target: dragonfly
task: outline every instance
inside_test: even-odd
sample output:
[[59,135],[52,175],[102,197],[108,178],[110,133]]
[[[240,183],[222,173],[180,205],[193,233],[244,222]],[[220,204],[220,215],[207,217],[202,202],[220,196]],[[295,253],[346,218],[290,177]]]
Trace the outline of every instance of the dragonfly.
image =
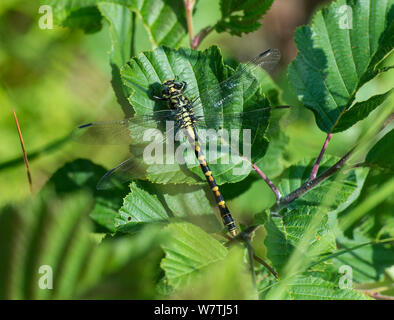
[[[141,157],[147,145],[140,136],[151,130],[157,129],[166,133],[166,137],[170,132],[181,132],[193,150],[195,158],[215,198],[224,225],[232,236],[236,236],[238,232],[235,222],[215,180],[214,175],[208,163],[212,158],[208,158],[203,150],[200,137],[202,129],[212,129],[221,130],[226,127],[239,129],[246,128],[257,130],[258,126],[265,123],[273,110],[283,108],[279,106],[275,108],[268,107],[235,113],[233,108],[243,93],[257,87],[259,83],[255,75],[261,67],[270,73],[280,59],[280,52],[276,49],[268,49],[245,64],[241,64],[231,76],[222,82],[214,84],[201,91],[197,86],[189,87],[187,82],[176,79],[167,79],[161,83],[161,91],[159,95],[152,95],[151,99],[166,103],[168,108],[143,115],[134,115],[133,117],[121,120],[88,123],[80,126],[75,130],[74,137],[80,142],[99,144],[128,144],[131,156],[127,159],[106,173],[97,184],[97,189],[106,189],[112,187],[115,183],[129,181],[133,179],[144,179],[149,165]],[[221,141],[221,145],[231,150],[230,142],[215,137]],[[157,140],[158,144],[162,143],[166,138]]]

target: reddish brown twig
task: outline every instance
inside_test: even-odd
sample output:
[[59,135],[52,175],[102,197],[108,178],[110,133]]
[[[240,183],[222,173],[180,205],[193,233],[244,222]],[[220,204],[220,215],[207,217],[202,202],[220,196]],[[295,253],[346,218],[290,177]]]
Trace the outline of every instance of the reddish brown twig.
[[276,198],[276,201],[278,204],[281,198],[281,194],[280,192],[271,180],[265,175],[263,171],[259,170],[261,169],[256,166],[258,165],[252,164],[253,169],[255,170],[266,183],[273,192],[274,193]]
[[186,15],[187,25],[190,43],[190,45],[193,49],[192,43],[193,45],[193,40],[194,36],[193,27],[192,15],[194,6],[195,4],[195,0],[184,0],[185,11]]
[[280,202],[273,207],[271,211],[278,212],[282,208],[287,206],[292,202],[300,197],[314,188],[322,182],[340,170],[344,165],[354,150],[353,148],[348,152],[336,163],[331,167],[321,174],[314,179],[313,180],[309,180],[300,187],[286,196],[281,198]]
[[278,275],[275,270],[262,259],[254,254],[253,256],[256,261],[264,266],[277,280],[279,278]]
[[332,137],[332,133],[329,133],[326,138],[322,148],[318,157],[312,169],[309,179],[309,181],[313,180],[316,176],[320,165],[320,163],[325,152]]
[[13,111],[14,117],[16,124],[18,132],[22,150],[24,161],[28,179],[31,194],[33,194],[33,188],[32,179],[30,171],[29,166],[27,155],[25,149],[22,135],[18,120],[14,109]]
[[207,35],[211,33],[214,29],[214,27],[209,26],[200,30],[191,42],[191,48],[193,49],[197,49],[200,44],[205,38]]
[[377,300],[394,300],[394,297],[392,296],[383,295],[377,290],[372,289],[370,290],[360,290],[363,294],[367,295]]

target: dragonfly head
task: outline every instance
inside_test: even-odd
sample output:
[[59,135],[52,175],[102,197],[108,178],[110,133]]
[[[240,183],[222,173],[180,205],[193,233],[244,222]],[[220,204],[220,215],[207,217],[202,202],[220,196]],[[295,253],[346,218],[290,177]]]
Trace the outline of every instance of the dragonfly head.
[[162,97],[166,99],[168,99],[172,96],[182,94],[183,92],[186,88],[186,82],[177,82],[173,79],[170,79],[163,82]]

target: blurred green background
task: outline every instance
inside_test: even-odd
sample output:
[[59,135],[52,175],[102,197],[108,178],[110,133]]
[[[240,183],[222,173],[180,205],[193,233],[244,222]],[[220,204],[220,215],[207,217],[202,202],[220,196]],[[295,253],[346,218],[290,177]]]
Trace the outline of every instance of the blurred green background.
[[[41,215],[62,231],[48,231],[47,237],[53,241],[60,241],[67,252],[62,254],[60,271],[69,276],[52,297],[123,298],[157,298],[155,283],[161,276],[153,266],[157,266],[163,254],[154,244],[158,241],[156,229],[148,230],[143,242],[139,237],[127,237],[97,244],[101,237],[86,236],[94,227],[88,217],[67,216],[68,212],[77,211],[74,207],[83,208],[88,213],[93,201],[83,193],[71,196],[65,195],[59,200],[31,199],[20,144],[12,112],[13,108],[18,117],[29,159],[35,194],[45,184],[55,171],[68,162],[77,158],[87,158],[109,169],[124,159],[128,151],[120,147],[103,147],[79,145],[68,140],[68,136],[75,127],[86,122],[123,118],[122,110],[117,103],[111,84],[111,72],[108,53],[110,49],[107,23],[99,32],[88,35],[79,30],[71,30],[54,26],[54,30],[41,30],[38,25],[40,2],[36,0],[1,0],[0,5],[0,203],[3,227],[9,223],[9,232],[14,234],[17,240],[16,253],[0,257],[7,260],[7,268],[22,273],[26,272],[31,274],[29,279],[19,280],[17,274],[10,278],[2,274],[2,298],[47,298],[46,293],[39,292],[30,285],[36,261],[32,256],[29,265],[22,265],[17,256],[19,251],[29,256],[29,250],[20,247],[29,233],[26,220],[35,219]],[[226,58],[246,61],[268,47],[278,47],[284,56],[274,77],[282,90],[285,103],[292,106],[290,113],[282,121],[282,128],[290,139],[285,158],[287,166],[307,156],[317,156],[326,135],[318,130],[311,112],[301,107],[287,81],[287,65],[297,55],[292,36],[296,27],[309,21],[311,14],[325,1],[291,0],[277,0],[264,18],[262,27],[257,31],[242,37],[213,33],[204,41],[199,49],[204,49],[216,43]],[[254,214],[269,206],[275,200],[263,182],[257,181],[240,197],[233,199],[230,204],[234,211]],[[326,153],[341,156],[366,132],[380,112],[380,107],[367,118],[345,132],[335,135]],[[194,29],[198,30],[217,21],[220,14],[218,1],[200,0],[197,5],[197,11],[194,17]],[[360,94],[360,99],[384,92],[391,88],[394,81],[394,70],[367,84]],[[151,49],[147,34],[137,18],[136,35],[136,53]],[[394,201],[392,196],[372,209],[378,214],[381,210],[393,212]],[[370,177],[359,201],[368,197],[379,184]],[[78,244],[78,239],[86,245],[77,247],[80,255],[89,255],[86,259],[79,261],[71,249]],[[394,102],[392,95],[383,108],[389,108]],[[12,220],[11,215],[19,216],[17,225]],[[60,212],[65,212],[66,219],[60,218]],[[36,240],[36,251],[40,246],[40,241]],[[188,46],[188,40],[185,36],[184,46]],[[146,244],[146,238],[151,239],[151,243]],[[3,234],[1,240],[9,239]],[[3,242],[2,246],[13,245]],[[0,260],[4,267],[6,260]],[[56,208],[57,214],[50,213]]]

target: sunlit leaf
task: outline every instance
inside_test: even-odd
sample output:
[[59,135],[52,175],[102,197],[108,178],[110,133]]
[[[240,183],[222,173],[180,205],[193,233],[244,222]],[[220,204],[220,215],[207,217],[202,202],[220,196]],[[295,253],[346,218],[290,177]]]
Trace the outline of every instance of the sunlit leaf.
[[385,134],[371,149],[368,153],[366,157],[366,162],[372,166],[377,166],[383,169],[386,169],[393,173],[394,169],[394,155],[392,151],[394,146],[394,129]]
[[278,292],[275,285],[268,293],[265,299],[278,299],[301,300],[369,300],[369,298],[361,293],[352,289],[340,288],[338,284],[330,282],[311,276],[300,276],[297,277],[287,284],[285,291]]
[[134,232],[147,223],[167,223],[172,219],[181,219],[191,221],[204,227],[211,231],[217,231],[220,227],[219,222],[214,213],[211,205],[206,196],[205,192],[202,188],[182,185],[168,185],[164,186],[143,182],[133,182],[130,186],[130,193],[125,197],[123,205],[116,218],[116,229],[123,232]]
[[167,256],[162,260],[161,265],[165,272],[165,280],[168,285],[174,288],[184,287],[200,275],[205,268],[223,259],[227,254],[227,249],[211,236],[192,224],[186,223],[177,223],[167,226],[166,231],[172,236],[162,246]]
[[289,68],[289,77],[299,99],[305,106],[314,112],[317,124],[322,131],[329,132],[337,132],[346,129],[364,118],[387,98],[387,94],[373,97],[366,101],[359,101],[352,106],[358,91],[365,83],[383,71],[378,66],[393,48],[393,11],[394,5],[393,1],[381,1],[367,0],[353,1],[339,0],[332,3],[328,7],[318,11],[314,16],[311,25],[300,27],[295,34],[295,40],[298,50],[298,55]]
[[[352,278],[356,283],[376,282],[382,280],[385,270],[393,265],[394,265],[394,245],[392,241],[391,243],[367,245],[355,250],[352,250],[333,259],[334,264],[333,264],[332,269],[338,270],[342,265],[351,268]],[[345,250],[370,241],[367,237],[363,236],[358,230],[355,230],[354,235],[354,239],[349,239],[343,236],[338,239],[338,244],[341,249]]]
[[[310,230],[310,224],[315,215],[319,216],[319,221],[314,234],[310,236],[310,248],[320,246],[319,254],[335,250],[336,246],[334,233],[335,227],[335,222],[333,214],[340,212],[350,205],[358,197],[369,169],[359,168],[350,172],[339,179],[334,176],[328,179],[289,205],[290,206],[280,213],[284,218],[271,218],[265,225],[267,232],[265,243],[267,247],[269,259],[273,262],[276,267],[280,269],[286,264],[287,260],[299,242]],[[287,169],[282,176],[281,182],[279,186],[282,194],[287,194],[301,186],[309,177],[314,161],[306,159]],[[322,172],[335,163],[337,159],[330,157],[325,157],[321,163],[320,172]]]
[[228,32],[234,35],[240,36],[244,33],[249,33],[257,30],[261,25],[260,21],[262,17],[268,10],[271,6],[274,0],[246,0],[248,1],[240,0],[221,0],[220,5],[222,17],[220,21],[215,26],[217,32]]
[[[43,4],[50,5],[53,9],[55,22],[63,26],[71,28],[80,28],[89,33],[99,31],[102,25],[102,16],[97,6],[101,7],[101,12],[108,18],[108,11],[104,7],[108,8],[115,5],[121,5],[136,13],[143,23],[147,31],[153,46],[166,45],[175,47],[180,44],[187,32],[184,6],[182,0],[171,0],[169,1],[161,0],[82,0],[78,1],[68,0],[51,0],[43,2]],[[128,49],[131,47],[125,44],[123,48]]]

